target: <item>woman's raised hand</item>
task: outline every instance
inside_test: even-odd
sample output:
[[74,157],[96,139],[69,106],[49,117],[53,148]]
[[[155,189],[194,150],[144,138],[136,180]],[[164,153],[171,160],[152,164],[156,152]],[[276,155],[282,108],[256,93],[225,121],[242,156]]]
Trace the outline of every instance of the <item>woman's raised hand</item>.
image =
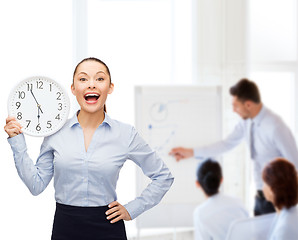
[[9,136],[10,138],[15,136],[21,133],[22,133],[22,127],[20,123],[13,117],[9,116],[6,120],[6,126],[5,124],[4,129]]

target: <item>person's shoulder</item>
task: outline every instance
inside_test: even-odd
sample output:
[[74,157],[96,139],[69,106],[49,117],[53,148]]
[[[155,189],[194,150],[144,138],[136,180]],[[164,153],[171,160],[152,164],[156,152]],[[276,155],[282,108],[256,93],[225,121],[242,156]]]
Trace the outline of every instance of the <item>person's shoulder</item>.
[[297,207],[293,207],[297,209],[285,210],[283,210],[280,214],[276,227],[275,232],[274,230],[276,238],[279,239],[294,239],[291,237],[296,236],[297,236],[298,232],[297,224],[298,218],[298,216]]
[[279,133],[280,129],[286,129],[287,127],[282,118],[270,109],[265,106],[263,106],[263,108],[260,114],[261,114],[258,118],[258,124],[261,128],[262,127],[264,133],[268,134],[272,137],[278,131]]
[[240,208],[244,207],[241,200],[238,198],[224,194],[222,194],[220,199],[219,201],[223,204],[235,207],[240,207]]
[[210,210],[215,209],[213,208],[217,208],[214,203],[214,199],[209,197],[209,198],[204,201],[195,208],[194,212],[204,216],[205,215],[209,213],[210,215]]
[[196,207],[193,213],[193,215],[195,219],[199,219],[201,220],[205,218],[207,215],[208,217],[208,211],[205,209],[207,208],[206,205],[206,201],[202,203]]
[[[75,123],[74,123],[74,119],[72,118],[68,118],[70,119],[67,119],[65,123],[61,128],[61,129],[56,132],[57,135],[60,133],[65,131],[71,128]],[[78,123],[78,122],[76,123],[77,125]]]
[[221,198],[228,201],[232,201],[237,202],[241,200],[237,198],[226,194],[221,194]]
[[116,119],[113,119],[110,117],[109,116],[108,123],[112,128],[116,128],[120,130],[125,130],[123,131],[127,130],[130,131],[134,128],[131,124],[127,123],[124,122]]
[[213,198],[209,198],[196,207],[193,213],[193,218],[202,223],[207,223],[212,225],[213,220],[216,215],[221,211],[224,206],[221,202],[214,201],[214,199]]
[[296,206],[294,206],[288,209],[282,210],[285,212],[282,215],[285,220],[288,220],[284,222],[293,222],[293,221],[297,223],[298,221],[298,207]]
[[126,128],[133,128],[133,126],[131,124],[127,123],[124,122],[116,119],[111,119],[112,124],[119,127]]
[[137,132],[135,128],[135,127],[128,123],[125,123],[125,122],[110,118],[109,116],[107,119],[107,123],[110,127],[112,132],[113,132],[118,135],[129,137],[136,132]]
[[202,204],[201,204],[197,206],[196,206],[194,210],[194,214],[199,214],[202,210]]
[[275,124],[280,124],[280,123],[284,124],[282,117],[277,114],[270,109],[269,108],[265,108],[265,113],[263,119],[264,124],[270,124],[270,126],[275,126]]
[[221,203],[219,203],[217,204],[222,206],[221,207],[218,211],[220,211],[231,216],[233,216],[236,218],[245,218],[249,216],[248,212],[241,199],[232,196],[224,195],[223,195],[221,199]]

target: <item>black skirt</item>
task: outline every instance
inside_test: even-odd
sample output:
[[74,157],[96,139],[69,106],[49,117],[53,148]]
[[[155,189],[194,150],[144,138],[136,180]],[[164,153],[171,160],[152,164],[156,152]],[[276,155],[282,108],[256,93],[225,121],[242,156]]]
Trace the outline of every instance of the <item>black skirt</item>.
[[65,205],[56,203],[56,209],[53,226],[52,235],[52,240],[127,240],[124,222],[122,220],[112,224],[109,219],[107,221],[105,212],[109,209],[108,206],[96,207],[81,207]]

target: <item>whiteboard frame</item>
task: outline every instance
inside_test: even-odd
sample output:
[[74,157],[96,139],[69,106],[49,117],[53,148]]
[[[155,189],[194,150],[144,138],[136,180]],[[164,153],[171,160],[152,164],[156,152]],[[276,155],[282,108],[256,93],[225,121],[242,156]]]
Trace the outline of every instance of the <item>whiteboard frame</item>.
[[[136,225],[137,229],[146,228],[170,228],[189,227],[193,227],[193,210],[197,207],[199,203],[189,204],[191,203],[186,203],[166,204],[162,202],[156,206],[139,216],[136,220]],[[218,105],[219,115],[220,117],[217,122],[220,130],[218,134],[218,140],[222,140],[223,132],[223,110],[222,87],[218,86],[202,85],[189,85],[183,86],[179,85],[171,86],[160,86],[150,85],[148,86],[135,86],[135,125],[141,136],[142,136],[142,132],[140,131],[142,123],[144,122],[143,116],[138,115],[141,109],[143,104],[142,99],[142,94],[148,94],[152,92],[156,94],[162,94],[168,91],[179,89],[179,91],[189,91],[193,93],[198,90],[201,91],[205,88],[209,90],[215,91],[217,95],[219,100]],[[140,184],[144,175],[140,168],[136,168],[136,193],[138,197],[144,189],[142,184]],[[182,216],[189,216],[187,217],[180,217]]]

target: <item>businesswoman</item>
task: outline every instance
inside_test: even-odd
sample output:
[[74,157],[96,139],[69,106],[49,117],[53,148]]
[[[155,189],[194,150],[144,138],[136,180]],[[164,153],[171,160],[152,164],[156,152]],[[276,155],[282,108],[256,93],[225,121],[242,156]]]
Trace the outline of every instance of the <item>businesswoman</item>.
[[281,158],[277,158],[269,163],[264,169],[262,175],[264,181],[264,185],[263,189],[265,197],[268,201],[272,202],[277,212],[270,229],[268,239],[272,240],[289,239],[298,239],[298,230],[297,226],[298,222],[298,211],[297,207],[298,199],[298,187],[297,172],[294,165],[290,162],[285,159]]
[[211,159],[207,159],[199,165],[197,172],[197,179],[196,183],[199,188],[201,188],[207,199],[194,210],[194,216],[195,240],[204,240],[208,239],[219,240],[225,239],[227,233],[230,225],[235,220],[248,217],[247,211],[244,208],[239,200],[225,195],[219,192],[219,189],[223,178],[221,168],[219,163]]
[[[173,178],[169,170],[158,156],[139,135],[133,127],[110,118],[105,110],[105,104],[108,94],[113,93],[114,85],[111,81],[111,74],[106,64],[97,58],[88,58],[81,61],[75,68],[71,90],[81,109],[56,133],[44,139],[39,156],[35,165],[28,155],[25,140],[19,123],[13,117],[8,117],[6,121],[5,130],[9,136],[8,141],[11,145],[18,174],[33,195],[38,195],[46,188],[53,176],[54,182],[56,206],[52,235],[52,240],[108,240],[127,239],[123,220],[132,220],[145,211],[158,204],[173,182]],[[117,202],[116,187],[120,169],[127,159],[133,160],[152,181],[139,197],[124,205]]]

